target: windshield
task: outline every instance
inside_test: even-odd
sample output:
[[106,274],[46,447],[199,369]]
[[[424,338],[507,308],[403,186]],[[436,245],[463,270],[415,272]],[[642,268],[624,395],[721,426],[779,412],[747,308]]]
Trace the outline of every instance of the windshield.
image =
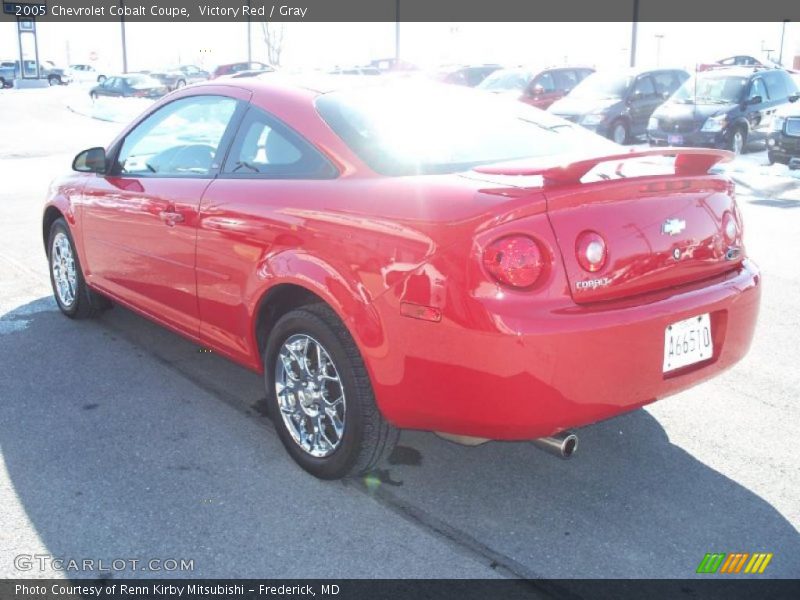
[[625,94],[632,80],[632,76],[621,75],[613,73],[593,73],[587,77],[573,89],[569,96],[577,98],[609,99],[622,98]]
[[319,97],[316,104],[321,116],[361,159],[377,172],[388,175],[451,173],[470,169],[478,165],[597,148],[598,152],[616,151],[615,145],[600,137],[559,118],[514,100],[478,92],[472,89],[453,86],[409,82],[329,93]]
[[727,104],[739,102],[748,83],[748,77],[714,74],[702,74],[689,78],[675,93],[673,97],[674,102],[691,104],[700,103],[712,103]]
[[519,69],[510,70],[503,70],[493,73],[484,79],[477,87],[480,89],[497,92],[518,91],[520,92],[526,89],[532,77],[531,73],[527,71]]

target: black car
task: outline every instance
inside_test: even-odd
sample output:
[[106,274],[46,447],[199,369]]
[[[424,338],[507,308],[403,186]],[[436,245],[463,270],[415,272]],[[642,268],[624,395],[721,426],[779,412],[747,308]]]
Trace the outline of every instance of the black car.
[[779,110],[790,102],[790,98],[797,94],[798,88],[789,73],[782,69],[742,67],[735,67],[699,72],[689,80],[665,103],[655,111],[648,125],[648,139],[652,145],[688,146],[724,148],[739,153],[745,150],[748,142],[765,139],[771,130],[772,122]]
[[645,134],[650,115],[689,78],[688,72],[678,69],[657,69],[651,70],[630,69],[622,71],[601,71],[591,74],[582,81],[565,97],[552,104],[548,110],[552,113],[581,125],[620,144],[625,143]]
[[90,90],[90,97],[94,99],[102,96],[115,97],[124,97],[159,98],[169,91],[168,87],[156,79],[146,74],[127,74],[129,75],[110,76],[104,81]]
[[800,169],[800,104],[797,93],[789,98],[794,103],[779,110],[772,122],[772,126],[767,141],[767,153],[770,164],[777,162],[789,165],[793,169]]

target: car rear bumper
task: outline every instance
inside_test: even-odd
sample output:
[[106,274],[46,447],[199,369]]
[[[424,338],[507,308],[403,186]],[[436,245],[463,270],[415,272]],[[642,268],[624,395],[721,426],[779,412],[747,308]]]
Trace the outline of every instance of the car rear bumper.
[[[760,301],[760,275],[754,263],[746,260],[739,268],[713,280],[626,300],[579,306],[575,304],[527,318],[500,314],[487,315],[493,326],[475,330],[445,319],[436,324],[407,318],[393,319],[387,326],[385,348],[396,346],[393,353],[367,359],[379,405],[385,416],[400,427],[503,440],[521,440],[537,438],[612,417],[686,389],[731,367],[746,354],[753,336]],[[667,374],[662,373],[665,329],[669,324],[705,313],[711,316],[714,356],[707,361]],[[380,310],[398,310],[386,304]]]

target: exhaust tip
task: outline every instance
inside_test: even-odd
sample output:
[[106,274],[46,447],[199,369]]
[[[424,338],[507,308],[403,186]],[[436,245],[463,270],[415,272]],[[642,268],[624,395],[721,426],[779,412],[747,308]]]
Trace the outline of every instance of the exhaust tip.
[[565,431],[554,436],[539,438],[531,441],[533,444],[539,448],[562,459],[569,459],[574,455],[578,448],[579,441],[576,433]]

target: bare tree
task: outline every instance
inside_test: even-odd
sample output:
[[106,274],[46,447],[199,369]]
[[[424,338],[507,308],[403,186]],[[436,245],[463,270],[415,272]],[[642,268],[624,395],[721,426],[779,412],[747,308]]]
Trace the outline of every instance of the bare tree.
[[268,61],[271,65],[280,66],[281,54],[283,49],[284,35],[285,31],[283,23],[270,23],[265,21],[261,23],[262,33],[267,50]]

